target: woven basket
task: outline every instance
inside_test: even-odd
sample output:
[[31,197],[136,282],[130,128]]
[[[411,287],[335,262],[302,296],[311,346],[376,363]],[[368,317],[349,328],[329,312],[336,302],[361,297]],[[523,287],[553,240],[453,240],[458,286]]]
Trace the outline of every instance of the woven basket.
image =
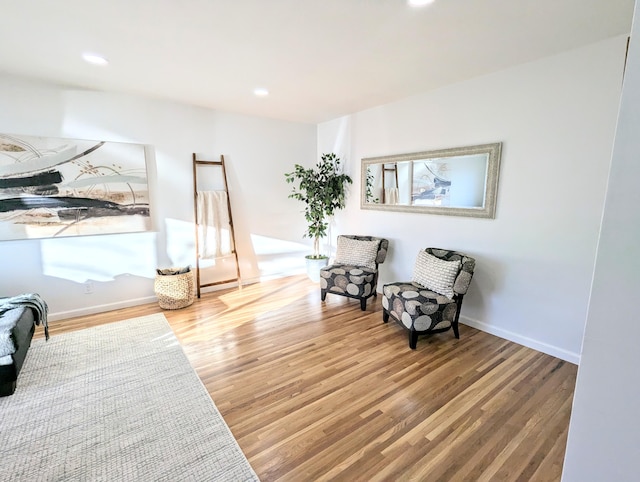
[[158,300],[159,306],[164,309],[178,309],[186,307],[193,303],[195,297],[193,272],[173,275],[156,275],[154,285],[154,290]]

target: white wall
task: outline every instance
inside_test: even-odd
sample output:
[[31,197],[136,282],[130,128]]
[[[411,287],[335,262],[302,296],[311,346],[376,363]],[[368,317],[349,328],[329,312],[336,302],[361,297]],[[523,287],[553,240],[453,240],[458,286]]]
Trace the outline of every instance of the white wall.
[[[287,198],[290,188],[285,182],[284,173],[293,169],[294,163],[309,164],[315,162],[317,126],[243,116],[141,97],[70,89],[8,76],[0,76],[0,133],[131,142],[150,145],[148,163],[154,232],[55,239],[0,242],[0,297],[37,291],[48,301],[52,320],[80,314],[116,308],[153,300],[153,280],[156,267],[194,265],[192,152],[203,158],[217,160],[220,154],[225,154],[243,280],[252,281],[262,276],[305,269],[300,252],[308,247],[300,244],[305,226],[298,204]],[[94,294],[84,294],[84,280],[93,280]]]
[[[346,171],[354,178],[347,208],[335,218],[331,238],[342,232],[376,234],[391,239],[390,255],[381,267],[381,282],[410,278],[417,251],[426,246],[441,246],[468,252],[479,261],[471,290],[464,303],[462,322],[577,363],[579,357],[618,105],[626,39],[621,37],[321,124],[314,126],[242,116],[140,97],[69,89],[0,75],[0,132],[9,133],[133,142],[151,145],[149,172],[156,231],[142,234],[0,242],[0,269],[7,274],[0,279],[0,293],[5,296],[29,291],[40,292],[49,302],[53,319],[124,306],[152,299],[154,267],[193,263],[191,152],[211,157],[224,153],[229,164],[229,179],[244,279],[301,270],[300,244],[305,227],[300,204],[287,198],[290,188],[282,177],[296,162],[310,165],[324,152],[336,152],[344,159]],[[359,210],[360,158],[490,142],[503,141],[503,157],[495,220]],[[94,280],[94,294],[84,295],[84,279]]]
[[635,301],[640,291],[640,192],[638,185],[640,173],[640,17],[636,4],[629,53],[605,206],[583,345],[581,364],[578,371],[563,474],[563,480],[567,482],[614,481],[637,481],[640,473],[640,421],[638,415],[638,406],[640,399],[640,365],[638,306]]
[[[348,161],[348,170],[355,180],[347,209],[336,217],[334,233],[362,233],[390,238],[390,254],[381,268],[381,283],[410,278],[418,250],[431,245],[464,251],[477,259],[476,272],[462,310],[462,322],[573,362],[578,362],[585,319],[619,99],[625,51],[626,38],[619,37],[572,51],[328,122],[319,126],[318,150],[340,152]],[[504,143],[495,220],[363,210],[359,209],[360,158],[487,143]]]

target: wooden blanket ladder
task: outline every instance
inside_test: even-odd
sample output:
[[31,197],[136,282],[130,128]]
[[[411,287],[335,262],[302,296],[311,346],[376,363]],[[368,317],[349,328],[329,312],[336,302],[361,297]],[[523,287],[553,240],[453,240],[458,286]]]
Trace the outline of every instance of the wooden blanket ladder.
[[[194,152],[193,154],[193,171],[195,228],[196,268],[196,279],[197,297],[201,298],[201,288],[234,282],[237,282],[239,288],[242,288],[240,268],[236,246],[234,227],[225,164],[224,156],[220,154],[220,161],[199,160]],[[198,172],[199,168],[205,169],[216,168],[220,168],[226,196],[228,212],[231,255],[235,256],[236,276],[237,277],[208,283],[201,283],[200,263],[202,246],[201,247],[200,231],[198,221],[199,217],[198,196]]]

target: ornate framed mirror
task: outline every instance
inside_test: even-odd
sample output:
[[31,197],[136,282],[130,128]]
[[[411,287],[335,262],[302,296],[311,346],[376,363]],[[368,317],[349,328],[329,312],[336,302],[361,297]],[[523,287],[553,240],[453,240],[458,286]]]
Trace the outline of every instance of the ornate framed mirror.
[[495,213],[501,151],[501,143],[488,144],[362,159],[361,164],[361,209],[395,211],[488,218],[494,218]]

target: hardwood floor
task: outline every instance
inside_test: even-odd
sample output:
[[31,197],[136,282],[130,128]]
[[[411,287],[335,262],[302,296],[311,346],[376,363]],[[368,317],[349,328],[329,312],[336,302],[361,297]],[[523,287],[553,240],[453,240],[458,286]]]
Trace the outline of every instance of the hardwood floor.
[[51,335],[157,312],[164,313],[194,367],[261,481],[372,480],[482,481],[505,480],[560,481],[577,366],[465,326],[458,341],[451,332],[420,338],[415,351],[409,349],[407,332],[392,322],[382,323],[380,295],[362,312],[357,301],[330,294],[322,304],[318,287],[302,276],[275,280],[231,290],[206,293],[189,308],[168,312],[153,304],[51,323]]

